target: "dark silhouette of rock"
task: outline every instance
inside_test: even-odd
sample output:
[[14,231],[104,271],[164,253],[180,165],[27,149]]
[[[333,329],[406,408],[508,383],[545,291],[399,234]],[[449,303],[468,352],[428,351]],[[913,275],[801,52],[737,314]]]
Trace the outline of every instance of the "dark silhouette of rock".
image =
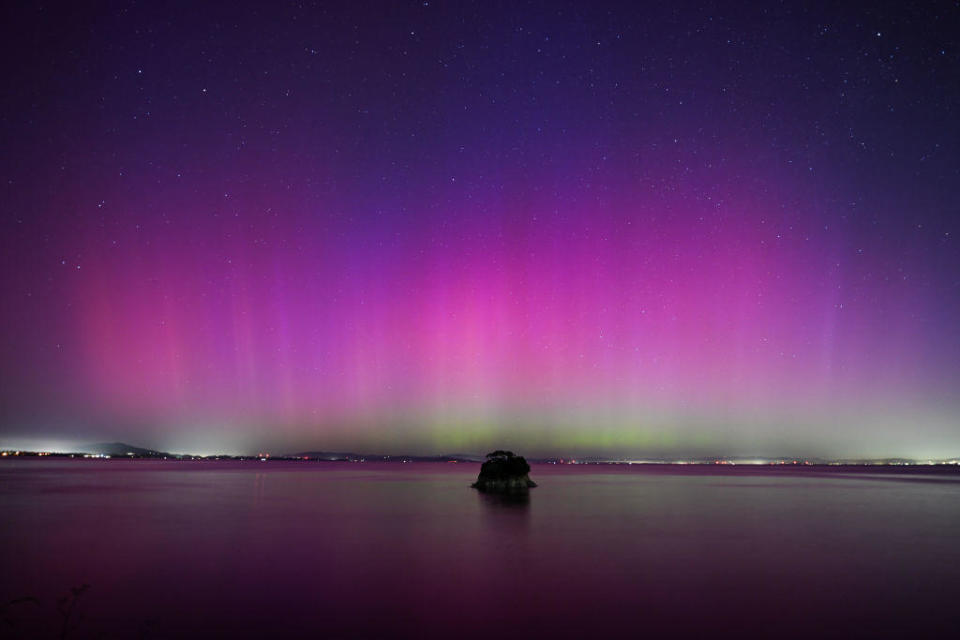
[[530,467],[524,457],[515,455],[512,451],[497,450],[486,455],[487,461],[483,462],[477,481],[471,486],[483,492],[498,493],[520,493],[537,486],[529,477]]

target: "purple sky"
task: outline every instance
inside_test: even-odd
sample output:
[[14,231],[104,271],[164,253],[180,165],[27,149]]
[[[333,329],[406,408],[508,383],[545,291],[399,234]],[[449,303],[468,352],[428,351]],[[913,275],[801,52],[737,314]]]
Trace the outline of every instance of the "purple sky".
[[951,2],[811,8],[808,2],[733,9],[708,3],[645,8],[635,3],[352,3],[222,5],[113,3],[65,8],[28,6],[4,9],[2,120],[0,446],[116,439],[162,448],[203,452],[343,448],[390,452],[480,451],[503,445],[533,453],[960,456],[960,228],[960,10]]

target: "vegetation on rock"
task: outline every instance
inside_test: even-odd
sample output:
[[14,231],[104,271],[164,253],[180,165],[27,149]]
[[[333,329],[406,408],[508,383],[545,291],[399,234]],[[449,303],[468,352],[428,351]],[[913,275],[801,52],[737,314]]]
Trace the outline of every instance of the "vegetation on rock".
[[530,488],[538,486],[529,477],[530,467],[524,457],[515,455],[512,451],[497,450],[486,455],[487,460],[483,463],[477,480],[472,486],[480,491],[505,493],[526,491]]

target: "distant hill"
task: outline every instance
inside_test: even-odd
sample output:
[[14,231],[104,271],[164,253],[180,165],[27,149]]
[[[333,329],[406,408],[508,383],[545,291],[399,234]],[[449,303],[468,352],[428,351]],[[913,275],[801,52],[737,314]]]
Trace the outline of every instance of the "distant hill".
[[87,445],[81,448],[81,452],[84,453],[122,457],[122,456],[133,457],[172,457],[174,454],[138,447],[120,442],[112,442],[110,443],[98,443]]

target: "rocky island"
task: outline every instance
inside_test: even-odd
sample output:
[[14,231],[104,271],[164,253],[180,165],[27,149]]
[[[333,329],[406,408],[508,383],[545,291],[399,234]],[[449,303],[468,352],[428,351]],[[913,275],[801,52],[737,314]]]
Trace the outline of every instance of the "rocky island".
[[530,467],[524,457],[515,455],[512,451],[497,450],[486,455],[486,460],[482,465],[476,482],[470,486],[483,492],[496,493],[520,493],[537,486],[529,477]]

